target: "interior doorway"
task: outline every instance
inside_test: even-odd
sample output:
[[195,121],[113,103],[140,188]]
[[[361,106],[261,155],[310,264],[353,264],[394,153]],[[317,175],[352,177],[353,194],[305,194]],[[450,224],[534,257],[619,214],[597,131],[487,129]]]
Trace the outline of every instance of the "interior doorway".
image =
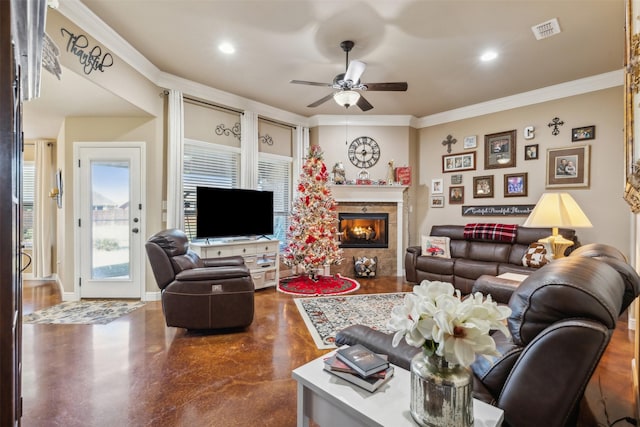
[[75,247],[75,293],[80,298],[142,298],[144,294],[144,267],[143,240],[145,225],[143,210],[145,206],[143,187],[144,167],[144,144],[133,142],[111,142],[107,143],[74,143],[74,164],[77,169],[74,175],[74,215],[76,220]]

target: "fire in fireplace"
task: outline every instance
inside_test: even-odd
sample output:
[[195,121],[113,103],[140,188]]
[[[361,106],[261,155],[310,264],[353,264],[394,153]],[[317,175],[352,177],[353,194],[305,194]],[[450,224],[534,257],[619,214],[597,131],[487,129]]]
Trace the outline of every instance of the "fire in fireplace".
[[339,213],[339,228],[341,244],[341,248],[388,248],[388,213]]

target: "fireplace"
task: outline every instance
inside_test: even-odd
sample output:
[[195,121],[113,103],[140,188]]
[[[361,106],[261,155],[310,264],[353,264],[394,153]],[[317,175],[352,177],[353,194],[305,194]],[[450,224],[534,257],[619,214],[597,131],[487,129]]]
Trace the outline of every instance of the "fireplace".
[[388,248],[388,213],[339,213],[339,228],[341,248]]

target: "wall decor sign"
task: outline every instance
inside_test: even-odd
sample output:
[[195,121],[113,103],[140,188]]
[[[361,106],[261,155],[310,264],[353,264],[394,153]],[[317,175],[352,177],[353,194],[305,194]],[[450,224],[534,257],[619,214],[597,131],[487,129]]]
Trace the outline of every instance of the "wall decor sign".
[[469,205],[462,206],[462,215],[465,216],[528,216],[533,210],[536,204],[531,204],[529,205],[501,205],[479,206],[467,206]]
[[449,204],[460,204],[464,203],[464,186],[451,186],[449,189]]
[[516,130],[508,131],[485,135],[485,169],[490,169],[512,167],[516,167]]
[[590,126],[575,128],[572,129],[572,142],[578,141],[595,139],[595,125]]
[[490,198],[494,197],[494,185],[493,174],[488,176],[479,176],[473,178],[473,198]]
[[527,181],[528,173],[515,173],[513,174],[504,174],[504,197],[514,197],[527,196],[528,190],[528,185]]
[[470,136],[466,136],[463,141],[463,148],[465,149],[469,149],[476,148],[477,146],[477,137],[474,135]]
[[462,153],[447,155],[442,155],[442,169],[443,173],[476,169],[476,151],[469,153]]
[[107,52],[103,54],[101,47],[97,45],[89,48],[89,40],[87,36],[82,34],[77,35],[64,28],[61,28],[61,33],[63,37],[68,37],[66,51],[77,57],[79,61],[83,66],[83,70],[86,75],[90,75],[92,71],[96,70],[103,72],[114,64],[113,56]]
[[590,145],[572,147],[547,149],[546,188],[577,187],[589,187],[590,166],[589,163]]

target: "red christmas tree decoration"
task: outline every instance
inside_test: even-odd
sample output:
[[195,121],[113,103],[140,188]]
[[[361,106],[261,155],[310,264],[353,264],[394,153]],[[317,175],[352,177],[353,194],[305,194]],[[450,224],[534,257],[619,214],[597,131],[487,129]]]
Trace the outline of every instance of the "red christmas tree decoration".
[[319,146],[312,146],[304,164],[297,188],[299,196],[294,201],[290,218],[291,222],[287,235],[287,246],[284,253],[284,263],[291,267],[300,266],[310,278],[315,278],[318,270],[323,269],[325,265],[338,264],[342,261],[342,251],[338,243],[338,226],[337,203],[333,197],[327,185],[329,176],[326,166],[323,161],[322,152]]

